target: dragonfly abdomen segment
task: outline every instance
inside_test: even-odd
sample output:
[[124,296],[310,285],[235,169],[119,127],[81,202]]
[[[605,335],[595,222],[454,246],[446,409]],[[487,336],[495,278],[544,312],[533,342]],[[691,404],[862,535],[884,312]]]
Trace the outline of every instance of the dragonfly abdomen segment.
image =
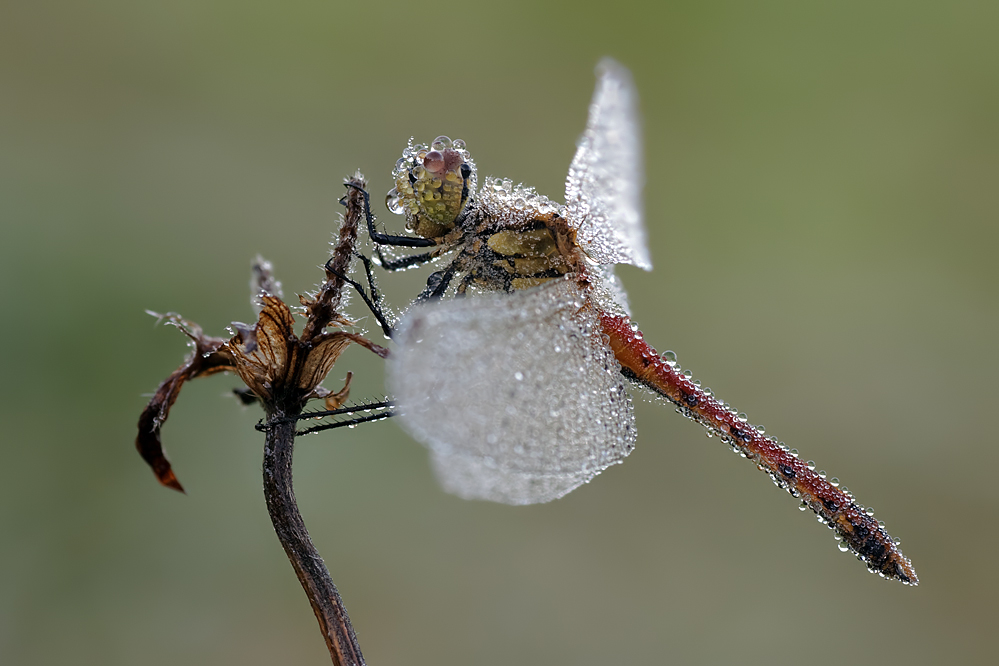
[[836,531],[842,542],[873,570],[885,577],[914,585],[918,584],[918,578],[909,561],[900,551],[895,541],[869,511],[858,505],[851,496],[816,472],[814,465],[799,460],[796,453],[781,445],[776,439],[769,437],[703,389],[657,353],[632,326],[629,317],[605,314],[600,317],[603,331],[610,339],[609,343],[626,376],[646,386],[675,404],[681,413],[698,422],[756,463],[760,469],[769,473],[775,484],[787,490],[818,515],[820,521]]

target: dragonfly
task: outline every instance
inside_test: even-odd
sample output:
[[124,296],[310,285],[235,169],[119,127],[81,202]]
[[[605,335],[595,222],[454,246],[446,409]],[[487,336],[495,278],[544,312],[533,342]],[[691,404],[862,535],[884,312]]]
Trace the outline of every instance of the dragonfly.
[[[872,572],[908,585],[918,585],[917,573],[883,525],[845,488],[712,393],[677,364],[674,352],[657,353],[632,320],[626,296],[613,270],[620,263],[651,270],[642,210],[643,163],[636,90],[628,69],[608,58],[597,66],[597,82],[586,125],[569,168],[563,205],[508,179],[486,178],[479,188],[476,167],[463,141],[440,136],[428,145],[409,143],[392,172],[395,185],[385,199],[390,212],[405,215],[407,234],[393,235],[377,231],[369,206],[366,210],[368,232],[375,247],[374,261],[391,272],[427,263],[441,264],[395,328],[386,321],[366,259],[370,295],[353,283],[396,345],[387,362],[387,380],[402,427],[429,449],[435,472],[445,490],[465,498],[519,504],[547,502],[563,496],[630,454],[638,438],[629,386],[648,389],[753,463],[834,531],[841,550],[854,552]],[[396,248],[425,248],[423,253],[400,256]]]

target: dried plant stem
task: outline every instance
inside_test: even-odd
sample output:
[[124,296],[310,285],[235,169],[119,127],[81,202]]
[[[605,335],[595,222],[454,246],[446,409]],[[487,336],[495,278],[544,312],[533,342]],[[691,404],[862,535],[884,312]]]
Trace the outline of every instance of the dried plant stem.
[[293,489],[292,467],[295,433],[295,421],[286,417],[296,417],[299,410],[276,410],[268,414],[271,425],[266,434],[263,469],[265,498],[274,529],[309,599],[320,626],[334,663],[338,666],[363,666],[364,661],[354,632],[340,596],[321,557],[312,542],[298,508]]
[[[316,293],[299,295],[299,301],[306,309],[307,321],[301,335],[296,335],[294,314],[280,296],[281,289],[268,262],[259,257],[254,261],[251,300],[257,312],[257,322],[251,326],[235,323],[236,334],[229,340],[205,336],[199,326],[174,314],[158,316],[179,327],[196,346],[186,361],[163,382],[139,418],[136,447],[163,485],[184,492],[163,451],[159,433],[183,385],[191,379],[221,372],[236,372],[248,387],[237,393],[245,404],[260,402],[267,416],[263,471],[265,498],[273,527],[309,599],[335,666],[363,666],[364,661],[342,599],[311,539],[299,511],[293,489],[292,468],[296,422],[309,399],[326,398],[328,406],[338,407],[348,397],[349,379],[342,390],[334,394],[320,385],[348,344],[357,344],[386,359],[388,350],[342,328],[353,324],[340,312],[345,284],[355,284],[347,277],[356,251],[359,224],[367,211],[364,176],[358,172],[344,183],[349,187],[342,201],[346,207],[335,246],[325,267],[326,278]],[[351,425],[391,416],[389,410],[340,422],[332,427]],[[388,407],[386,402],[375,407]]]

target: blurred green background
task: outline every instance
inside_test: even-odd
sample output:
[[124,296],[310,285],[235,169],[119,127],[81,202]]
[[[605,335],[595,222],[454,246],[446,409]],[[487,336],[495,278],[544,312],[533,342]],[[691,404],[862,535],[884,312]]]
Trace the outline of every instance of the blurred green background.
[[[303,440],[296,456],[296,488],[307,523],[342,592],[369,664],[994,663],[997,592],[996,375],[999,177],[999,5],[993,2],[675,2],[445,3],[16,2],[0,5],[0,255],[2,462],[0,466],[0,660],[5,664],[328,664],[313,614],[270,528],[261,492],[259,413],[225,396],[238,380],[220,376],[188,385],[164,431],[165,443],[188,497],[161,488],[133,449],[135,423],[148,395],[186,353],[183,337],[142,312],[176,310],[218,335],[231,320],[249,321],[249,261],[260,251],[273,262],[289,296],[318,282],[346,175],[361,167],[378,201],[405,140],[446,134],[466,140],[483,173],[511,177],[558,198],[593,86],[593,64],[610,54],[632,69],[641,95],[647,151],[647,219],[655,271],[620,270],[645,336],[750,417],[848,485],[900,539],[922,580],[917,589],[881,580],[837,548],[831,534],[747,462],[662,405],[638,402],[639,446],[630,459],[553,505],[519,508],[462,502],[437,489],[423,450],[390,422]],[[372,355],[352,348],[326,385],[354,370],[356,399],[380,395],[382,367]],[[416,293],[426,276],[413,272],[381,280],[395,302]]]

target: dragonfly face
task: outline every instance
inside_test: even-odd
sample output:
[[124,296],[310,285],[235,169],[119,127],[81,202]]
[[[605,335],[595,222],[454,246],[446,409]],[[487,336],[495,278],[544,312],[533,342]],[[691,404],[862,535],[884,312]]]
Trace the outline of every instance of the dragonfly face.
[[413,145],[411,140],[392,173],[397,185],[387,194],[386,203],[391,211],[406,216],[408,230],[419,236],[432,239],[442,237],[453,229],[456,220],[468,201],[469,195],[476,188],[475,168],[461,139],[453,141],[445,136],[439,136],[428,147],[422,144]]
[[[441,140],[442,151],[411,145],[394,171],[397,183],[389,198],[391,208],[406,215],[408,229],[433,241],[434,250],[416,258],[427,261],[453,252],[447,268],[432,275],[418,301],[438,300],[456,277],[458,295],[471,288],[499,293],[411,307],[395,333],[397,347],[388,361],[389,380],[404,428],[431,450],[435,468],[445,489],[465,497],[519,504],[549,501],[567,493],[631,451],[636,437],[630,400],[624,390],[624,379],[651,389],[769,475],[772,481],[809,507],[872,571],[908,584],[918,583],[914,570],[883,526],[849,494],[778,440],[767,435],[676,365],[675,356],[657,354],[632,322],[612,268],[620,262],[651,269],[642,220],[640,188],[643,178],[635,92],[628,71],[608,60],[598,66],[598,82],[587,125],[569,170],[564,207],[508,180],[487,179],[479,191],[474,190],[474,170],[461,177],[461,164],[472,165],[466,154]],[[404,246],[407,239],[373,234],[373,239],[395,239]],[[418,263],[406,257],[397,267]]]

